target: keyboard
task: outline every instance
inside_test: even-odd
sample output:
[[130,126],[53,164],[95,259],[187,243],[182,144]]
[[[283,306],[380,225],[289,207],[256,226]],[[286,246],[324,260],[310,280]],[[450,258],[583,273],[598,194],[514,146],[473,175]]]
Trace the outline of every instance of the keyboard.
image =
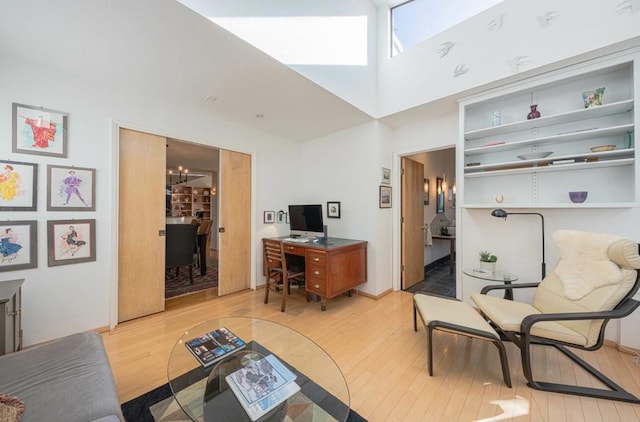
[[282,240],[289,242],[302,243],[306,243],[310,242],[311,239],[305,238],[286,238]]

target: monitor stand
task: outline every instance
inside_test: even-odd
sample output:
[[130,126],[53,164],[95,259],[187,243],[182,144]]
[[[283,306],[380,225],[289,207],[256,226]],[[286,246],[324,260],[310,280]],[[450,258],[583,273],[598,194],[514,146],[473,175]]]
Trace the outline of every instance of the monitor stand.
[[299,238],[302,236],[298,234],[290,234],[290,236],[288,237],[293,238]]

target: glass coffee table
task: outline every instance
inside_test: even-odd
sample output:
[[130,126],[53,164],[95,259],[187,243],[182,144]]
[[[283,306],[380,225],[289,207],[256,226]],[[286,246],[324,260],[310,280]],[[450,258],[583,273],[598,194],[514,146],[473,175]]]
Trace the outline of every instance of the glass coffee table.
[[[204,322],[190,329],[179,338],[172,351],[168,363],[168,377],[171,390],[177,403],[191,420],[204,422],[233,421],[251,421],[225,380],[225,376],[269,354],[273,354],[297,376],[295,380],[301,390],[257,420],[261,421],[305,420],[346,421],[349,413],[350,399],[347,383],[339,367],[323,349],[307,337],[288,327],[268,320],[244,317],[229,317]],[[223,327],[227,328],[247,344],[245,348],[234,352],[210,366],[203,367],[185,345],[187,341]]]
[[[462,270],[464,274],[472,277],[489,281],[498,282],[502,282],[506,285],[510,285],[513,281],[517,281],[518,277],[512,273],[498,271],[492,272],[480,269],[473,268],[467,268]],[[504,294],[504,299],[513,300],[513,291],[510,289],[505,289]]]

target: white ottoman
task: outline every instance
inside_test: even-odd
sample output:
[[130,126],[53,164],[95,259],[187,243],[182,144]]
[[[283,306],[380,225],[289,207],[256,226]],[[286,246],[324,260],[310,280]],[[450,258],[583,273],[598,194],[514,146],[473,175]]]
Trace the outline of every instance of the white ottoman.
[[419,313],[427,332],[428,374],[433,377],[432,336],[433,330],[439,330],[492,342],[498,349],[500,357],[504,381],[508,387],[512,387],[506,351],[498,334],[476,310],[466,303],[452,298],[421,293],[416,293],[413,300],[414,304],[413,316],[414,320],[414,330],[417,331],[417,313]]

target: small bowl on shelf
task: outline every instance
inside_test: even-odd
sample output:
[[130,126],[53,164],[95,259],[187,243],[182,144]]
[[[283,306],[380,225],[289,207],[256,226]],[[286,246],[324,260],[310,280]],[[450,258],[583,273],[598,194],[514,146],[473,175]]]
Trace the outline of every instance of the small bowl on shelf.
[[588,192],[586,191],[572,191],[574,192],[569,192],[569,197],[572,203],[584,203],[587,198]]
[[543,151],[539,152],[536,152],[519,155],[516,157],[522,160],[540,159],[545,158],[552,154],[553,154],[553,152],[547,151]]
[[608,145],[603,145],[597,146],[590,148],[590,151],[595,153],[596,152],[602,152],[614,150],[616,147],[616,145],[610,144]]

